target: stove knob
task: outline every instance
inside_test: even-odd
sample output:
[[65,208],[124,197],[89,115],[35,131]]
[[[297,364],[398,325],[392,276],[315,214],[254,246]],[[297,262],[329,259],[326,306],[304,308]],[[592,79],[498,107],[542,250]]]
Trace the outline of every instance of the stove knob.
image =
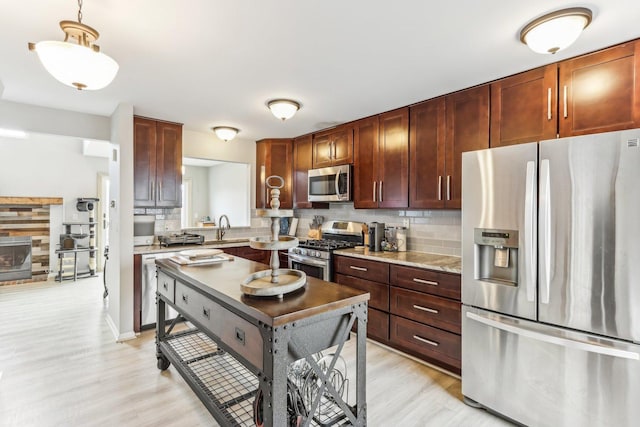
[[299,249],[298,252],[301,255],[306,255],[306,250],[304,249]]
[[309,254],[311,256],[316,257],[318,256],[318,252],[316,251],[310,251]]
[[320,251],[316,251],[315,254],[315,256],[319,258],[321,257],[321,253]]

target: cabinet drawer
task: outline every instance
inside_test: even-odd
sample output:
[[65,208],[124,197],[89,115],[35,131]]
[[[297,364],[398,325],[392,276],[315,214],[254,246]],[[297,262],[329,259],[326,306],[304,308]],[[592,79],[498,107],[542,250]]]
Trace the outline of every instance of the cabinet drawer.
[[390,315],[390,338],[392,343],[416,353],[443,363],[449,368],[453,367],[455,370],[459,370],[461,366],[461,336],[393,315]]
[[398,315],[419,322],[440,328],[457,334],[461,334],[461,304],[455,301],[431,295],[392,286],[390,295],[390,313]]
[[371,297],[369,301],[369,306],[378,309],[385,311],[389,311],[389,285],[377,282],[361,279],[356,277],[348,276],[341,274],[335,274],[335,280],[337,283],[370,293]]
[[342,256],[337,256],[334,258],[335,264],[335,272],[346,275],[357,277],[382,283],[389,283],[389,264],[362,259]]
[[175,302],[175,280],[162,272],[161,270],[157,269],[157,292],[164,296],[166,300],[171,302]]
[[263,369],[263,340],[258,327],[226,309],[199,292],[177,281],[176,286],[176,305],[180,312],[206,332],[210,332],[229,347],[245,358],[258,369]]
[[438,272],[435,271],[396,265],[391,265],[391,284],[397,286],[413,290],[441,296],[454,299],[460,300],[461,296],[461,276],[457,274]]

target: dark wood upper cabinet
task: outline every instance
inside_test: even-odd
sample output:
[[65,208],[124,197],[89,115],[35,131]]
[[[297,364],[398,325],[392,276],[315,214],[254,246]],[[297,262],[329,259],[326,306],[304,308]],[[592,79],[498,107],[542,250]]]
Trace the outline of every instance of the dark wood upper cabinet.
[[[266,183],[267,178],[274,175],[284,178],[284,186],[280,190],[280,209],[293,209],[293,141],[290,139],[265,139],[256,142],[256,208],[270,208],[270,193]],[[277,180],[272,180],[271,184],[278,184]]]
[[378,163],[378,208],[399,208],[408,207],[409,177],[409,108],[405,107],[379,115],[379,135],[378,148],[379,152]]
[[409,119],[407,107],[362,120],[353,123],[354,131],[354,208],[396,208],[408,206],[408,174],[409,162],[408,129]]
[[560,114],[559,127],[561,137],[596,133],[640,127],[640,41],[633,41],[607,49],[568,60],[559,63]]
[[556,63],[502,79],[491,84],[491,129],[490,146],[495,147],[532,142],[556,138],[557,134],[557,106],[558,68]]
[[139,117],[134,117],[134,207],[146,208],[159,207],[168,208],[181,207],[182,197],[181,185],[182,181],[182,125],[178,124]]
[[489,148],[489,85],[485,85],[455,93],[446,97],[446,123],[445,164],[444,191],[445,207],[451,209],[461,209],[462,168],[462,152]]
[[432,209],[445,207],[445,200],[443,196],[443,179],[445,175],[445,136],[446,132],[445,119],[445,98],[441,97],[410,107],[410,130],[409,134],[410,158],[410,181],[409,185],[410,193],[409,206],[413,208]]
[[294,191],[294,208],[302,209],[303,208],[312,208],[312,204],[308,200],[308,170],[312,168],[312,135],[306,135],[294,139],[293,143],[294,163],[293,169]]
[[349,164],[353,163],[353,128],[350,126],[341,126],[325,132],[319,133],[313,136],[313,168],[319,168],[338,165]]
[[354,146],[353,199],[355,208],[377,208],[377,194],[378,168],[378,159],[379,121],[378,116],[368,118],[357,121],[353,124],[354,134]]

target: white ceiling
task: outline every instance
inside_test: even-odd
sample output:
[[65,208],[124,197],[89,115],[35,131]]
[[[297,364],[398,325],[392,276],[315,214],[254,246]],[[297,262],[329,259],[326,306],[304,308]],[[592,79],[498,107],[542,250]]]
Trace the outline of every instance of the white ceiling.
[[[0,27],[0,83],[4,85],[3,100],[110,116],[120,101],[134,105],[135,114],[184,123],[186,129],[210,133],[211,126],[226,125],[241,128],[239,138],[255,140],[267,137],[291,137],[406,105],[635,38],[640,37],[640,2],[636,0],[597,0],[580,3],[552,0],[460,0],[456,1],[320,0],[84,0],[82,22],[99,30],[101,50],[119,62],[120,70],[112,85],[98,92],[78,91],[56,82],[41,66],[35,54],[27,50],[27,42],[63,39],[58,21],[77,19],[77,0],[17,1],[0,0],[2,23]],[[519,41],[518,32],[529,20],[553,10],[576,6],[590,7],[595,19],[574,45],[554,56],[535,54]],[[299,100],[304,106],[294,118],[281,123],[268,112],[265,102],[279,96]]]

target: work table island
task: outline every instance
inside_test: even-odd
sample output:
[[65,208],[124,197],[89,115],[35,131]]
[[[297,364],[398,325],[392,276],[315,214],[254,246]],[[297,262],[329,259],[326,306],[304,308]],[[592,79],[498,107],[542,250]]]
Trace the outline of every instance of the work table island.
[[[266,269],[266,265],[231,256],[231,260],[204,265],[179,265],[169,259],[157,260],[158,280],[157,356],[159,369],[167,369],[172,363],[221,425],[255,425],[255,416],[267,426],[288,426],[287,393],[299,393],[304,404],[302,425],[328,425],[348,422],[355,426],[366,425],[365,367],[366,325],[369,293],[309,277],[304,287],[281,297],[256,297],[243,294],[239,285],[252,273]],[[356,372],[349,380],[356,390],[354,403],[350,404],[338,378],[345,373],[337,372],[343,347],[354,325],[356,344],[355,360]],[[164,314],[167,303],[196,328],[175,332],[173,326],[166,327]],[[330,348],[332,354],[321,356],[320,352]]]

